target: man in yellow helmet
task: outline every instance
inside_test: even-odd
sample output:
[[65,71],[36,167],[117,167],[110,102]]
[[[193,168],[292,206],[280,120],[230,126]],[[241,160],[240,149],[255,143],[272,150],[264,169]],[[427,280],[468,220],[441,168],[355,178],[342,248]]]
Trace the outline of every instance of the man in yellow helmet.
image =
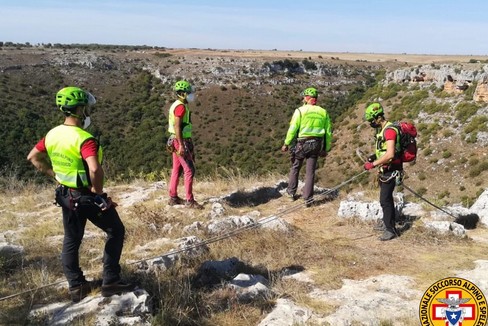
[[403,169],[402,161],[397,154],[401,152],[399,137],[399,131],[384,117],[384,110],[381,104],[377,102],[373,102],[366,107],[365,114],[365,119],[376,132],[375,138],[376,140],[375,148],[376,148],[375,154],[370,156],[367,162],[364,163],[364,167],[367,171],[379,166],[380,199],[380,203],[383,213],[383,224],[384,228],[383,233],[379,239],[382,241],[387,241],[395,238],[399,235],[395,227],[395,211],[393,194],[396,183],[396,178],[401,176]]
[[65,115],[64,123],[50,130],[35,146],[26,158],[40,171],[55,179],[59,185],[56,189],[55,196],[56,201],[62,208],[64,235],[62,254],[63,271],[68,281],[70,294],[73,302],[77,302],[84,298],[91,291],[94,284],[87,281],[79,265],[79,248],[83,238],[86,221],[89,220],[107,234],[103,258],[103,280],[101,294],[106,297],[132,290],[134,286],[122,282],[120,276],[121,268],[119,264],[125,233],[125,228],[115,208],[116,204],[111,200],[103,190],[104,171],[101,165],[102,155],[102,149],[95,138],[84,129],[90,124],[89,107],[95,103],[95,98],[89,93],[78,87],[65,87],[56,94],[56,105]]
[[[193,181],[195,173],[194,154],[194,148],[192,138],[192,131],[191,114],[188,103],[193,101],[194,97],[194,93],[189,81],[181,80],[175,83],[174,88],[177,98],[170,108],[168,118],[168,131],[170,134],[168,141],[168,146],[172,152],[172,171],[169,186],[169,194],[170,198],[168,204],[171,206],[185,203],[186,207],[194,209],[203,209],[203,206],[196,201],[193,194]],[[177,194],[179,179],[182,170],[183,172],[186,202],[180,198]]]
[[306,161],[306,173],[305,184],[302,190],[302,195],[308,207],[313,201],[313,196],[315,172],[318,156],[325,157],[331,148],[332,136],[332,127],[329,116],[326,110],[317,105],[318,92],[315,88],[311,87],[304,90],[301,94],[303,98],[301,107],[296,109],[292,117],[282,150],[283,152],[287,152],[292,142],[296,139],[296,145],[292,154],[293,158],[288,181],[287,194],[293,201],[297,199],[296,194],[298,183],[298,178],[301,167],[304,161]]

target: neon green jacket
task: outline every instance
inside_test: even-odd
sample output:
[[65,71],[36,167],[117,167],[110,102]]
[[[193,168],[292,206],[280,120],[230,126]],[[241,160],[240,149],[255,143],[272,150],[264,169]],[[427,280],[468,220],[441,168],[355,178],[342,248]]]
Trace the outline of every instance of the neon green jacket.
[[174,126],[175,122],[175,118],[174,111],[177,106],[181,104],[185,106],[185,115],[183,116],[182,123],[182,137],[185,139],[190,138],[192,137],[192,133],[191,114],[189,108],[187,104],[179,100],[176,100],[171,106],[169,110],[168,125],[168,132],[171,134],[175,134],[175,130]]
[[[95,139],[90,133],[76,126],[60,125],[50,130],[45,137],[45,143],[48,155],[51,161],[56,180],[61,184],[71,188],[82,188],[90,186],[90,182],[88,173],[81,155],[81,147],[86,140]],[[98,161],[102,163],[102,147],[98,148]]]
[[324,137],[324,148],[327,152],[331,150],[332,136],[332,127],[329,116],[326,110],[320,106],[306,104],[295,110],[291,120],[284,144],[288,146],[295,138],[318,137]]

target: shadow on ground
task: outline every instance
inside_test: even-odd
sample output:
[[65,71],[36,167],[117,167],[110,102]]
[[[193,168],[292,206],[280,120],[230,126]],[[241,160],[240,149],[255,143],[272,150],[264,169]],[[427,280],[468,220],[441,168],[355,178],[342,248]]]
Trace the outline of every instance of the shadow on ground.
[[281,182],[275,187],[264,187],[260,188],[250,191],[240,191],[233,193],[228,196],[227,195],[224,199],[230,207],[238,207],[249,206],[251,207],[261,205],[266,203],[273,199],[276,199],[282,197],[280,191],[286,188],[287,184],[286,182]]

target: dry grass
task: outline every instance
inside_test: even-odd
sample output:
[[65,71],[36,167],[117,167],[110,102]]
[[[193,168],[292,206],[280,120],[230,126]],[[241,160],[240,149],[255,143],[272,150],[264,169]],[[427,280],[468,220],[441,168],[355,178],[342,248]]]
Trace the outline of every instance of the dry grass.
[[[290,298],[298,304],[310,307],[320,314],[328,315],[336,309],[334,305],[310,298],[308,294],[315,287],[325,290],[340,289],[343,279],[360,280],[382,274],[399,274],[414,277],[418,291],[424,291],[433,281],[453,275],[454,271],[473,268],[475,259],[487,259],[488,244],[435,234],[425,229],[419,220],[398,239],[384,243],[377,240],[377,233],[373,232],[371,224],[354,219],[343,220],[335,216],[340,202],[346,195],[340,192],[339,198],[321,205],[308,208],[301,207],[286,214],[280,213],[293,205],[282,197],[254,207],[226,207],[228,215],[241,215],[258,210],[262,216],[278,215],[294,226],[291,233],[263,230],[249,230],[225,240],[210,244],[208,254],[197,258],[184,258],[173,267],[156,275],[135,274],[134,265],[125,265],[124,276],[135,280],[152,295],[156,308],[153,324],[218,325],[255,325],[269,312],[278,297]],[[0,269],[0,297],[54,282],[64,280],[59,259],[62,229],[59,209],[51,207],[52,186],[35,190],[26,186],[21,192],[3,194],[0,203],[0,231],[21,229],[20,241],[26,252],[23,263],[10,270]],[[134,250],[139,246],[165,237],[174,239],[185,235],[181,228],[196,221],[208,221],[209,204],[203,212],[167,207],[164,200],[167,196],[166,189],[158,189],[146,200],[128,209],[118,208],[128,233],[121,262],[131,259],[136,260],[168,252],[172,248],[166,244],[147,250],[142,258],[140,252]],[[245,304],[238,302],[234,292],[227,289],[213,290],[194,286],[194,279],[201,264],[207,260],[221,260],[236,256],[243,263],[242,272],[266,275],[271,281],[274,293],[271,297]],[[224,178],[215,180],[208,179],[195,184],[196,197],[204,200],[237,191],[245,191],[257,186],[274,186],[279,176],[264,178],[245,178],[230,171]],[[12,324],[25,322],[24,317],[33,305],[58,301],[60,297],[67,298],[64,286],[48,287],[37,292],[0,302],[0,319]],[[91,236],[83,242],[80,255],[84,270],[96,277],[100,276],[102,251],[104,240],[103,233],[88,222],[87,231]],[[281,278],[280,274],[286,267],[306,270],[315,283],[311,284]],[[133,191],[135,186],[149,188],[149,184],[139,180],[127,185],[113,185],[110,189],[113,198],[122,198],[124,193]],[[377,199],[377,190],[364,187],[363,191],[366,198]],[[486,229],[469,230],[473,235],[482,236]],[[91,316],[75,321],[80,325],[87,323]],[[405,320],[405,325],[415,325],[417,321]],[[205,239],[208,235],[203,232],[196,235]],[[163,227],[167,224],[174,226],[171,231]],[[390,321],[384,320],[380,325],[390,325]],[[30,214],[41,209],[41,214]],[[25,197],[31,200],[17,200]]]

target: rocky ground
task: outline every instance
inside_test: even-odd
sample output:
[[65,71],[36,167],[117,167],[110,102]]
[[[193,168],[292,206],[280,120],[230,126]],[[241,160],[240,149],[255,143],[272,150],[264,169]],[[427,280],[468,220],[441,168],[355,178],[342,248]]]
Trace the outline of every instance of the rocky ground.
[[[150,274],[168,272],[178,259],[190,252],[192,256],[202,255],[206,252],[217,250],[241,234],[244,238],[249,230],[273,230],[284,237],[295,237],[297,230],[310,239],[315,239],[324,246],[314,248],[300,247],[294,252],[307,257],[314,251],[314,258],[304,264],[282,268],[277,282],[243,268],[251,262],[237,252],[231,257],[203,262],[197,274],[202,284],[219,284],[213,291],[232,290],[243,305],[261,298],[273,298],[273,307],[259,319],[258,325],[387,325],[417,325],[420,299],[431,283],[445,277],[461,277],[469,280],[488,294],[488,283],[485,276],[488,272],[488,235],[486,231],[487,222],[488,192],[484,193],[470,210],[458,206],[443,208],[456,216],[477,215],[480,219],[475,228],[466,229],[450,216],[419,203],[406,201],[402,193],[397,193],[396,200],[401,222],[402,237],[386,242],[380,242],[372,228],[380,214],[379,204],[374,200],[375,194],[368,191],[346,195],[336,191],[317,188],[316,204],[308,208],[300,201],[290,202],[282,196],[285,182],[238,189],[219,195],[211,194],[196,196],[206,205],[203,212],[188,211],[182,206],[168,207],[161,195],[167,192],[164,182],[154,183],[143,183],[107,188],[119,204],[119,210],[127,226],[131,225],[126,212],[142,205],[159,207],[164,214],[186,215],[190,217],[188,224],[173,223],[152,226],[163,233],[155,240],[129,239],[124,262],[138,273]],[[142,285],[136,291],[107,299],[96,293],[76,304],[50,299],[50,303],[32,306],[30,315],[52,325],[63,325],[96,312],[95,325],[111,325],[116,321],[118,325],[149,325],[152,313],[151,296]],[[29,221],[41,219],[59,223],[57,207],[42,205],[35,214],[22,198],[16,196],[3,199],[0,211],[18,219],[18,224],[7,227],[4,223],[0,231],[1,251],[3,255],[23,253],[22,239],[30,225]],[[96,229],[88,228],[85,241],[102,236]],[[41,235],[47,241],[60,243],[60,235]],[[340,272],[336,274],[326,265],[333,265],[339,260]],[[203,183],[196,187],[202,192],[211,184]],[[64,288],[63,276],[59,275],[59,289]],[[329,273],[331,279],[337,277],[337,282],[326,281]],[[2,296],[12,292],[2,289]],[[269,254],[262,250],[261,255],[265,256]],[[8,285],[8,279],[1,284]]]

